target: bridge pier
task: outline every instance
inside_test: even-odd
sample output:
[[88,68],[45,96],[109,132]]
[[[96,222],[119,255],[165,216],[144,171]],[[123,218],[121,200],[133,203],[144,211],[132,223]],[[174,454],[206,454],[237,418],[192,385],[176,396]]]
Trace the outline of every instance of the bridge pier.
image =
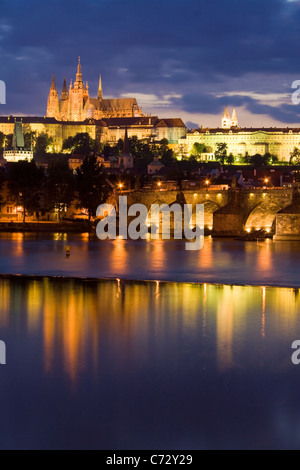
[[243,209],[240,204],[239,190],[233,189],[231,196],[232,196],[231,200],[228,204],[214,212],[213,217],[213,228],[212,237],[231,237],[238,236],[242,234],[244,229],[244,220],[245,218]]
[[275,233],[274,240],[300,240],[300,197],[298,192],[294,190],[293,199],[293,203],[285,208],[279,211],[276,215],[276,229]]

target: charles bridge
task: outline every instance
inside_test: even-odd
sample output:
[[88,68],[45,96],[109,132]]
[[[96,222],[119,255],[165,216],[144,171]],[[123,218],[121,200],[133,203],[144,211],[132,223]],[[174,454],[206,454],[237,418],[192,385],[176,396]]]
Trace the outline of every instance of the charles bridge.
[[128,199],[128,206],[137,203],[145,205],[150,210],[151,204],[166,204],[171,205],[175,203],[204,204],[204,223],[206,232],[216,236],[225,237],[239,236],[257,230],[264,230],[276,239],[300,239],[300,205],[297,189],[287,188],[238,189],[233,187],[228,189],[188,189],[184,190],[168,189],[146,189],[122,192]]

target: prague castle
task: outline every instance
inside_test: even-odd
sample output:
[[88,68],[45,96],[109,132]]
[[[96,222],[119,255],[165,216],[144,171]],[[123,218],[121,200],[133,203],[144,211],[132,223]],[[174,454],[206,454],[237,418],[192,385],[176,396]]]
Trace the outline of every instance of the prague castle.
[[[162,118],[144,115],[135,98],[103,99],[101,76],[100,77],[97,98],[90,97],[88,83],[83,82],[81,63],[79,58],[76,77],[74,84],[71,82],[68,90],[66,79],[64,79],[62,91],[59,98],[54,76],[53,77],[47,104],[47,113],[45,117],[22,116],[22,127],[24,134],[34,132],[37,136],[43,133],[47,134],[52,140],[52,144],[48,151],[61,152],[63,143],[68,137],[72,137],[79,133],[88,133],[91,138],[102,144],[107,143],[113,145],[120,139],[124,139],[126,128],[129,137],[135,136],[139,139],[149,139],[153,141],[159,141],[166,138],[172,146],[177,145],[178,139],[186,137],[187,129],[181,118]],[[0,131],[5,135],[14,134],[15,120],[14,116],[0,116]]]
[[66,79],[64,81],[60,99],[56,86],[54,75],[53,78],[48,99],[47,110],[47,117],[54,118],[59,121],[83,121],[87,119],[91,119],[100,120],[104,118],[136,117],[143,116],[141,107],[140,109],[135,98],[103,99],[101,75],[100,77],[97,98],[93,98],[89,96],[89,89],[88,82],[84,83],[82,73],[80,59],[79,57],[76,79],[73,85],[71,80],[68,90]]
[[[59,98],[54,76],[53,77],[47,104],[47,113],[45,117],[38,117],[22,116],[22,125],[24,133],[34,132],[37,136],[45,132],[52,140],[52,144],[49,150],[53,152],[61,152],[64,141],[69,137],[74,136],[78,133],[88,133],[90,137],[103,144],[107,143],[113,145],[120,139],[124,139],[126,128],[130,137],[135,136],[139,139],[145,139],[158,142],[162,139],[166,139],[179,156],[188,157],[191,153],[194,143],[201,143],[206,147],[207,153],[203,155],[203,159],[214,160],[214,154],[219,143],[227,143],[227,154],[231,154],[238,159],[247,155],[264,154],[269,153],[276,156],[282,161],[289,162],[291,154],[296,146],[300,149],[300,128],[283,127],[265,128],[246,128],[240,127],[235,108],[230,115],[227,105],[221,119],[221,126],[216,128],[207,128],[203,127],[187,132],[187,128],[180,118],[162,118],[144,115],[135,98],[123,98],[107,99],[103,98],[102,84],[100,75],[97,98],[90,97],[88,83],[83,81],[81,65],[79,58],[75,82],[70,84],[68,89],[65,78],[61,93]],[[0,116],[0,131],[5,135],[14,134],[15,120],[13,116]]]
[[195,129],[188,132],[186,138],[180,139],[178,143],[182,155],[187,156],[191,153],[192,148],[195,143],[200,143],[205,145],[210,159],[217,149],[217,145],[221,143],[227,144],[227,154],[232,153],[235,158],[244,157],[246,154],[251,155],[259,154],[264,155],[267,153],[277,156],[280,161],[289,162],[291,154],[295,147],[300,148],[300,128],[282,128],[276,127],[262,128],[243,128],[238,126],[238,119],[234,108],[231,118],[227,106],[221,119],[221,127],[215,128],[205,128]]

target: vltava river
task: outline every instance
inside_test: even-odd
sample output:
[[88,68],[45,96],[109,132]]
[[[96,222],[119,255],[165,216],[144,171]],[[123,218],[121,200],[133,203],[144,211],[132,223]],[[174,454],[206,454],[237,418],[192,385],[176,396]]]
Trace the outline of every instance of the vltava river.
[[[139,449],[225,449],[263,448],[288,449],[300,447],[300,413],[299,409],[300,367],[291,363],[291,343],[300,337],[300,295],[297,287],[265,287],[277,283],[298,286],[298,244],[248,243],[208,240],[202,252],[190,255],[175,242],[141,243],[119,241],[103,244],[76,236],[67,240],[60,236],[50,238],[16,235],[3,237],[0,243],[1,273],[49,275],[45,277],[3,276],[0,280],[0,339],[6,342],[7,366],[0,366],[0,400],[1,406],[0,449],[56,448]],[[112,280],[56,279],[48,276],[56,273],[63,275],[119,278]],[[66,241],[71,247],[71,257],[66,260],[64,253]],[[155,279],[150,282],[125,280],[133,277]],[[255,286],[220,285],[234,282],[241,284],[262,284]],[[161,282],[165,279],[190,282]],[[213,286],[208,281],[221,282]]]
[[[0,274],[22,274],[103,278],[116,278],[134,280],[160,280],[180,282],[218,283],[222,284],[300,287],[300,242],[275,242],[268,240],[261,242],[247,242],[206,237],[203,249],[198,251],[185,251],[185,241],[166,240],[158,240],[134,241],[118,239],[113,241],[101,241],[97,239],[89,239],[88,234],[78,235],[55,234],[46,236],[42,234],[0,234]],[[71,258],[66,258],[65,253],[66,245],[71,247]]]

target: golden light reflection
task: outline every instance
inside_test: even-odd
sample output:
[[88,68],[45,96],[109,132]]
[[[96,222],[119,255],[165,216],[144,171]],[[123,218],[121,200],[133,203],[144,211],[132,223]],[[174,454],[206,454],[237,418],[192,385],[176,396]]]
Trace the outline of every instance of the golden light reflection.
[[261,333],[263,338],[265,338],[266,334],[266,321],[265,317],[266,301],[266,288],[264,287],[262,287],[262,324]]
[[125,273],[127,269],[128,257],[128,251],[126,246],[126,242],[123,238],[119,237],[117,237],[113,242],[113,248],[111,251],[111,256],[110,260],[114,271],[120,272],[120,274],[121,274]]
[[13,233],[11,234],[11,238],[14,242],[14,246],[13,244],[14,250],[14,255],[21,257],[24,253],[24,244],[23,246],[24,240],[24,233]]
[[[61,368],[75,387],[80,376],[92,366],[96,371],[109,361],[116,367],[120,367],[124,370],[129,367],[144,368],[150,357],[154,365],[172,351],[172,361],[176,364],[190,356],[197,357],[198,369],[217,366],[218,370],[223,371],[234,368],[237,361],[249,361],[249,344],[259,344],[259,340],[266,337],[266,317],[268,321],[268,337],[275,337],[284,342],[293,337],[299,323],[300,299],[299,290],[279,288],[205,285],[179,283],[153,282],[99,281],[52,280],[48,279],[28,280],[14,279],[0,279],[0,327],[19,329],[19,323],[29,326],[25,332],[33,341],[38,337],[43,338],[44,371],[51,375]],[[261,364],[261,349],[253,347],[251,351],[251,360],[256,357]],[[264,353],[264,365],[267,361],[267,349]],[[270,354],[271,363],[278,364]]]

